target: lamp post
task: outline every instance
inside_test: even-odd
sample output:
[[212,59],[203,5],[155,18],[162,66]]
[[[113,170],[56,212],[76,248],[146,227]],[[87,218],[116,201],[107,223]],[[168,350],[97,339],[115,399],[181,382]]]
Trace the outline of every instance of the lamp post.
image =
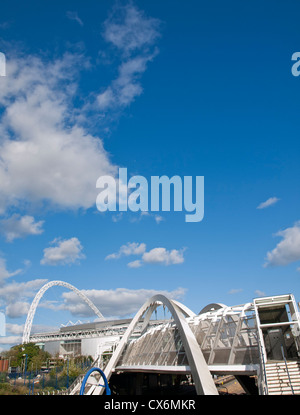
[[30,396],[31,382],[30,384],[31,380],[31,373],[30,374],[29,376],[28,389],[29,392],[28,393]]
[[67,358],[67,390],[69,386],[69,355]]
[[57,370],[57,362],[55,367],[56,375],[56,379],[55,388],[57,391],[58,385]]

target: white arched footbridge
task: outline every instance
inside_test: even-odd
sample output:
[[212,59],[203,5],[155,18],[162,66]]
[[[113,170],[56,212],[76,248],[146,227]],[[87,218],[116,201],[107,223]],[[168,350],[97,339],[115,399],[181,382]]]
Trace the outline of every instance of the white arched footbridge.
[[[249,394],[300,394],[300,316],[295,298],[292,294],[256,298],[251,302],[242,305],[232,306],[216,303],[209,304],[196,314],[183,304],[159,294],[147,300],[132,319],[128,319],[126,323],[112,325],[104,323],[97,336],[110,336],[109,340],[101,342],[101,346],[98,350],[93,366],[100,366],[105,376],[115,388],[115,393],[126,394],[141,394],[146,382],[151,389],[154,381],[162,374],[169,381],[175,376],[189,376],[193,383],[197,395],[217,395],[218,391],[213,376],[226,375],[234,376]],[[31,305],[24,328],[23,343],[29,342],[31,328],[36,309],[46,290],[55,285],[63,286],[75,292],[81,299],[85,301],[101,320],[105,320],[100,311],[82,292],[70,284],[62,281],[53,281],[44,285],[36,295]],[[104,389],[94,377],[86,384],[84,393],[90,395],[103,395]],[[159,306],[167,308],[171,315],[171,319],[153,323],[151,316]],[[76,395],[81,390],[82,374],[63,394]],[[76,339],[85,339],[84,329],[80,329]],[[50,338],[56,337],[57,333],[49,333]]]
[[94,312],[98,316],[100,320],[105,320],[102,314],[89,298],[74,286],[66,282],[62,281],[52,281],[47,283],[39,290],[34,299],[30,307],[27,317],[24,329],[22,341],[23,344],[28,343],[30,338],[30,334],[35,313],[38,305],[41,299],[45,293],[48,289],[54,286],[61,286],[67,288],[72,291],[76,293]]
[[[168,309],[172,315],[185,350],[195,384],[196,390],[198,394],[206,394],[213,395],[218,393],[200,347],[187,321],[188,318],[193,318],[197,315],[187,307],[177,301],[168,299],[163,295],[155,295],[147,301],[143,305],[132,320],[104,371],[106,378],[110,379],[113,371],[116,367],[134,329],[144,314],[144,331],[142,328],[142,334],[146,329],[153,311],[159,306],[162,305]],[[104,389],[100,386],[96,386],[90,390],[89,394],[101,394]]]
[[[253,299],[253,302],[231,307],[215,303],[207,306],[197,315],[179,302],[169,299],[162,295],[157,295],[146,301],[132,320],[107,364],[103,368],[104,374],[112,383],[117,382],[118,374],[135,374],[135,390],[141,392],[144,378],[138,374],[191,374],[197,395],[213,395],[218,394],[212,375],[233,375],[249,394],[300,394],[300,337],[299,333],[300,321],[297,304],[292,294]],[[160,304],[169,309],[173,319],[156,327],[149,327],[150,316]],[[281,357],[277,342],[273,347],[271,341],[275,331],[278,338],[278,327],[284,334],[281,339],[284,351]],[[94,381],[85,393],[89,395],[101,395],[105,389]],[[135,328],[140,321],[142,326],[139,336],[132,336]],[[76,385],[68,394],[76,394]],[[274,371],[279,371],[276,378],[274,380]]]

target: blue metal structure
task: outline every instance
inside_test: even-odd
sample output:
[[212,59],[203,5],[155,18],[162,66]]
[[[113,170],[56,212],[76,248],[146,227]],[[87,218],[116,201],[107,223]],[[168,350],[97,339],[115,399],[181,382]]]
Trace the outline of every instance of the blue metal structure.
[[104,373],[100,368],[94,367],[87,372],[83,380],[80,391],[79,395],[84,395],[85,386],[88,379],[92,372],[96,371],[100,373],[104,381],[104,385],[98,385],[105,387],[106,396],[107,395],[111,395],[111,391],[106,377]]

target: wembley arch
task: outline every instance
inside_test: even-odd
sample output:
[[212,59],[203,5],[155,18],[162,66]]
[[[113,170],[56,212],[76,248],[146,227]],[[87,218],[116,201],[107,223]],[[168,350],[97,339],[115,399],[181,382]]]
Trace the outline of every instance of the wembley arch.
[[75,287],[67,282],[56,280],[58,281],[52,281],[46,284],[39,290],[31,304],[27,317],[24,328],[22,342],[24,344],[29,342],[31,330],[36,309],[41,299],[45,293],[48,289],[54,286],[61,286],[66,288],[76,293],[93,311],[99,318],[101,320],[106,320],[102,314],[99,310],[88,297]]

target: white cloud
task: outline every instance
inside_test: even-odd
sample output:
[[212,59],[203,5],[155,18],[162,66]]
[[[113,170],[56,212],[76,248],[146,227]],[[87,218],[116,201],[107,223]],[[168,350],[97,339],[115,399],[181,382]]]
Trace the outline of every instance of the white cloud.
[[95,184],[98,177],[105,174],[115,176],[116,168],[111,163],[100,138],[91,135],[80,126],[76,119],[77,111],[72,104],[77,85],[78,68],[86,67],[86,59],[79,55],[65,54],[61,59],[45,62],[39,57],[31,56],[11,58],[7,65],[7,76],[1,84],[0,95],[0,104],[4,109],[0,125],[1,142],[0,147],[1,158],[0,169],[0,208],[3,212],[7,207],[35,203],[47,203],[56,208],[88,208],[95,204],[96,194]]
[[138,51],[150,46],[155,42],[160,35],[159,31],[160,21],[157,19],[147,17],[144,13],[129,3],[127,6],[116,8],[108,19],[104,22],[104,38],[120,50],[126,55],[138,50]]
[[123,212],[121,212],[115,215],[112,215],[112,221],[116,223],[117,222],[121,221],[123,216]]
[[20,344],[22,341],[22,337],[20,336],[7,336],[3,337],[0,337],[0,344],[5,345]]
[[157,224],[158,224],[164,220],[164,218],[160,215],[155,215],[155,220]]
[[[6,66],[8,76],[1,78],[0,99],[0,132],[1,139],[0,148],[1,159],[0,166],[0,213],[5,213],[10,206],[23,208],[33,204],[41,207],[45,204],[53,209],[87,209],[95,205],[97,194],[95,185],[98,178],[104,175],[117,176],[117,167],[112,163],[100,137],[90,134],[87,129],[94,123],[104,123],[108,122],[125,107],[144,91],[140,82],[141,75],[146,71],[147,65],[157,53],[154,43],[159,36],[159,21],[146,16],[131,4],[124,7],[117,6],[103,25],[103,38],[112,45],[121,59],[119,63],[117,76],[106,86],[99,85],[98,91],[82,98],[83,105],[74,104],[79,83],[79,76],[83,70],[91,67],[89,59],[81,53],[66,53],[60,58],[52,59],[46,58],[46,52],[43,56],[23,55],[13,56],[12,52]],[[67,12],[69,18],[82,23],[76,12]],[[105,111],[112,109],[111,114]]]
[[24,330],[24,325],[14,324],[10,323],[6,323],[6,331],[12,334],[17,335],[22,335]]
[[258,297],[263,297],[267,295],[262,291],[260,290],[255,290],[255,295]]
[[120,65],[118,77],[101,93],[96,97],[96,104],[99,110],[106,111],[111,109],[115,109],[127,106],[133,102],[135,98],[142,94],[143,90],[138,78],[146,71],[148,62],[151,62],[158,52],[154,52],[153,54],[145,56],[133,58],[129,61],[125,62]]
[[[22,337],[24,329],[24,325],[22,324],[18,324],[6,323],[6,336],[2,337],[0,337],[0,344],[5,346],[7,347],[3,348],[0,347],[0,351],[9,349],[7,348],[12,346],[17,344],[21,344],[22,340]],[[39,333],[53,331],[57,330],[57,327],[42,325],[33,325],[31,331],[31,333]]]
[[17,318],[27,314],[29,310],[30,306],[30,303],[22,301],[16,301],[18,302],[13,302],[9,304],[8,305],[6,308],[6,316],[10,318]]
[[27,215],[21,216],[17,214],[13,214],[10,218],[1,220],[0,223],[0,231],[5,234],[7,241],[11,242],[17,238],[23,238],[29,235],[40,235],[43,231],[42,227],[44,222],[42,221],[35,222],[34,217]]
[[153,264],[170,265],[175,264],[179,264],[184,262],[184,255],[185,248],[179,250],[175,249],[169,251],[163,247],[154,248],[146,253],[146,244],[142,243],[129,243],[129,242],[125,245],[121,246],[118,252],[106,256],[105,260],[112,259],[118,259],[124,256],[137,255],[141,255],[141,259],[130,262],[126,265],[131,268],[137,268],[141,267],[144,263]]
[[147,211],[141,211],[139,215],[136,212],[133,217],[130,218],[130,222],[134,223],[142,221],[145,218],[153,218],[157,224],[159,224],[166,219],[160,215],[156,214],[153,214]]
[[2,257],[0,257],[0,287],[7,278],[20,274],[22,271],[22,269],[18,269],[12,272],[8,271],[6,265],[6,260]]
[[125,245],[121,246],[118,252],[109,255],[105,258],[106,260],[111,259],[119,259],[120,257],[132,255],[140,255],[144,253],[146,249],[146,245],[143,243],[129,243],[129,242]]
[[267,253],[266,262],[264,266],[277,266],[286,265],[296,261],[300,261],[300,222],[296,222],[294,226],[286,229],[275,234],[283,238],[281,242],[279,242],[275,248]]
[[[37,290],[48,281],[45,279],[37,279],[29,281],[26,282],[18,283],[14,281],[12,283],[6,284],[0,288],[0,307],[5,308],[6,316],[10,318],[15,318],[20,317],[27,314],[33,297],[35,296]],[[14,334],[19,334],[17,325],[10,325],[6,324],[7,330]]]
[[230,294],[235,294],[239,293],[243,291],[243,289],[239,289],[241,288],[237,289],[232,289],[227,293]]
[[57,239],[57,238],[52,241],[51,244],[56,244],[56,246],[50,247],[44,249],[44,258],[40,261],[42,265],[62,265],[75,263],[79,260],[85,258],[85,257],[82,253],[83,248],[80,242],[77,237],[72,237],[72,238],[64,240]]
[[264,202],[260,203],[257,207],[257,209],[263,209],[275,204],[276,203],[280,200],[280,199],[276,197],[272,197],[268,199]]
[[175,264],[179,264],[184,262],[184,258],[183,255],[184,249],[178,250],[174,249],[170,251],[169,252],[166,248],[160,247],[158,247],[144,253],[142,258],[145,263],[157,264],[170,265]]
[[68,19],[75,21],[81,26],[83,26],[83,22],[79,17],[77,12],[75,11],[67,11],[66,15]]
[[127,264],[128,267],[133,268],[138,268],[142,266],[142,261],[140,260],[136,260],[134,261],[133,261]]
[[[172,291],[162,291],[150,289],[137,289],[135,290],[123,288],[119,288],[115,290],[81,290],[98,308],[105,316],[115,316],[122,317],[130,315],[133,313],[137,312],[144,302],[154,295],[158,294],[162,294],[171,299],[182,300],[186,291],[184,288],[178,288]],[[89,316],[93,315],[89,307],[79,299],[75,293],[71,292],[66,292],[62,294],[65,302],[62,308],[69,310],[72,313],[79,316]]]
[[136,255],[141,255],[141,259],[130,262],[126,265],[131,268],[137,268],[141,267],[144,263],[153,264],[170,265],[175,264],[179,264],[184,262],[184,255],[185,248],[179,250],[175,249],[168,251],[165,247],[160,247],[154,248],[147,252],[146,251],[146,243],[129,243],[129,242],[125,245],[121,246],[118,252],[106,256],[105,260],[114,259],[118,259],[125,256]]
[[95,103],[99,109],[105,111],[109,109],[115,109],[127,106],[134,101],[137,96],[141,95],[143,89],[139,81],[142,74],[146,71],[148,62],[152,61],[159,51],[153,45],[160,35],[159,29],[160,23],[158,19],[150,18],[131,4],[126,6],[116,8],[109,18],[105,22],[103,36],[106,41],[110,43],[121,53],[122,59],[118,69],[118,76],[106,89],[97,96]]
[[27,298],[32,298],[35,294],[36,290],[38,289],[48,281],[47,279],[36,279],[26,282],[18,283],[14,281],[11,283],[4,286],[0,287],[0,304],[9,304],[9,303],[23,300]]

